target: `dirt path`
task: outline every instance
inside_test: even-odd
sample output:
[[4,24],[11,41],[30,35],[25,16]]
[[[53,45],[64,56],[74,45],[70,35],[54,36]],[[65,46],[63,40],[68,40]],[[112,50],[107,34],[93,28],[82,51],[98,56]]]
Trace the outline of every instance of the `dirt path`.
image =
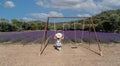
[[[71,48],[71,45],[67,44],[68,45],[63,45],[62,50],[60,51],[55,50],[53,46],[54,45],[48,45],[48,46],[45,51],[40,57],[39,55],[39,51],[40,45],[35,44],[33,45],[24,45],[26,46],[20,45],[0,45],[0,66],[120,66],[120,44],[103,45],[102,46],[103,51],[104,55],[103,57],[102,57],[87,49],[86,50],[86,46],[82,45],[78,46],[78,48]],[[96,46],[98,45],[93,45],[90,47],[95,49],[96,52]]]

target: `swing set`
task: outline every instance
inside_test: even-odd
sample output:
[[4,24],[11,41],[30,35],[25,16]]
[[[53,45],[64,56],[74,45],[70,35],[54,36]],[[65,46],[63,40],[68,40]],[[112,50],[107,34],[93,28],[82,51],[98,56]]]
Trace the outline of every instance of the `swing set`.
[[[45,25],[44,34],[43,34],[43,40],[42,40],[42,43],[40,48],[40,55],[42,55],[49,43],[49,41],[52,35],[48,36],[48,26],[51,18],[54,18],[57,19],[57,18],[65,18],[66,19],[66,18],[71,18],[72,19],[72,18],[85,18],[85,19],[88,19],[87,23],[88,22],[89,25],[89,36],[88,37],[89,37],[89,47],[91,42],[90,42],[90,39],[91,39],[91,34],[90,34],[91,29],[93,29],[94,35],[95,35],[95,38],[98,46],[98,50],[100,51],[98,53],[100,56],[103,56],[103,54],[102,54],[101,46],[100,45],[99,39],[97,35],[96,30],[95,30],[94,23],[93,23],[92,17],[57,17],[55,16],[55,17],[48,17]],[[73,44],[76,44],[77,43],[77,38],[76,38],[77,37],[77,34],[76,34],[76,23],[75,22],[73,23],[74,24],[74,27],[73,27],[74,28],[73,31],[74,31],[74,42],[71,41]],[[81,24],[82,24],[82,30],[81,29],[82,33],[81,33],[81,37],[80,38],[81,39],[80,42],[84,42],[82,40],[84,36],[84,27],[85,27],[85,20],[83,20]],[[64,22],[62,23],[62,33],[64,35],[64,31],[65,31],[65,23]],[[55,33],[57,32],[56,25],[54,21],[54,31],[55,31]],[[67,36],[64,36],[67,37]],[[96,53],[97,53],[97,52]]]

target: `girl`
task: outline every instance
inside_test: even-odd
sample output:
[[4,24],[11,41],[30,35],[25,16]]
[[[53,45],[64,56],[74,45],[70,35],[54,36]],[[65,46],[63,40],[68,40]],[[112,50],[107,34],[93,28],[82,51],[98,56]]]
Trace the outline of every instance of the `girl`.
[[56,48],[59,52],[61,49],[62,45],[61,41],[65,38],[64,37],[62,33],[56,33],[54,37],[54,38],[56,41],[55,49]]

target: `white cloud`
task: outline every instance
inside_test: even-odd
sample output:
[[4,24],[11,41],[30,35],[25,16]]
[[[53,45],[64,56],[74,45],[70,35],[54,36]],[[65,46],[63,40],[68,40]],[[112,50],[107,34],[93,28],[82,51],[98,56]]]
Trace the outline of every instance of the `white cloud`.
[[62,9],[65,10],[63,9],[68,9],[80,11],[87,12],[93,14],[100,13],[102,11],[112,9],[116,9],[114,8],[118,9],[119,8],[120,10],[120,4],[119,0],[103,0],[99,1],[89,0],[41,0],[43,1],[39,0],[35,3],[38,5],[43,7],[50,8]]
[[76,16],[81,17],[91,17],[91,15],[89,14],[79,14]]
[[43,0],[45,1],[38,0],[40,1],[36,2],[37,5],[45,7],[52,8],[65,9],[71,9],[71,7],[72,7],[78,3],[81,3],[82,0]]
[[120,6],[120,0],[104,0],[100,3],[103,5],[108,7],[112,7],[113,5],[113,7]]
[[77,9],[75,10],[82,11],[83,11],[91,13],[96,13],[96,10],[98,13],[98,9],[97,6],[93,0],[87,0],[87,1],[80,3],[82,4],[77,4],[75,8]]
[[47,14],[50,16],[63,16],[63,14],[61,13],[59,13],[55,11],[52,11]]
[[104,7],[104,11],[106,8],[107,10],[112,9],[120,9],[120,1],[118,0],[103,0],[103,1],[99,3],[99,7],[100,5],[103,9]]
[[15,5],[14,2],[10,1],[6,1],[4,4],[4,6],[8,8],[12,8],[16,6]]
[[25,22],[37,20],[32,18],[27,17],[23,17],[22,20],[27,21]]
[[39,19],[45,19],[50,16],[63,16],[63,14],[61,13],[59,13],[55,11],[52,11],[48,13],[34,13],[28,14],[34,18]]

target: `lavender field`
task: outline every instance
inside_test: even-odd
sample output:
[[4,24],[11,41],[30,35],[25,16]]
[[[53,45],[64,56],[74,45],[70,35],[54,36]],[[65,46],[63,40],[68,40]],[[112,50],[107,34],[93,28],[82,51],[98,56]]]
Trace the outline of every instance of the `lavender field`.
[[[29,42],[36,43],[41,43],[41,42],[43,38],[44,31],[29,31],[25,32],[1,32],[0,35],[0,41],[1,43],[6,42],[15,43],[19,42],[22,43],[31,43]],[[96,39],[94,33],[95,32],[90,32],[90,36],[89,37],[89,32],[88,31],[84,31],[83,38],[81,39],[82,35],[81,37],[82,33],[82,31],[79,31],[79,30],[75,32],[73,31],[64,31],[64,35],[65,37],[64,42],[67,42],[65,43],[70,42],[81,42],[82,39],[83,42],[89,42],[89,40],[90,38],[90,42],[94,43],[95,41],[96,43]],[[97,32],[97,34],[101,43],[120,43],[120,34],[110,33]],[[51,36],[49,43],[50,41],[51,43],[54,42],[53,36],[54,38],[55,31],[48,31],[48,36]],[[75,35],[76,32],[76,37]]]

